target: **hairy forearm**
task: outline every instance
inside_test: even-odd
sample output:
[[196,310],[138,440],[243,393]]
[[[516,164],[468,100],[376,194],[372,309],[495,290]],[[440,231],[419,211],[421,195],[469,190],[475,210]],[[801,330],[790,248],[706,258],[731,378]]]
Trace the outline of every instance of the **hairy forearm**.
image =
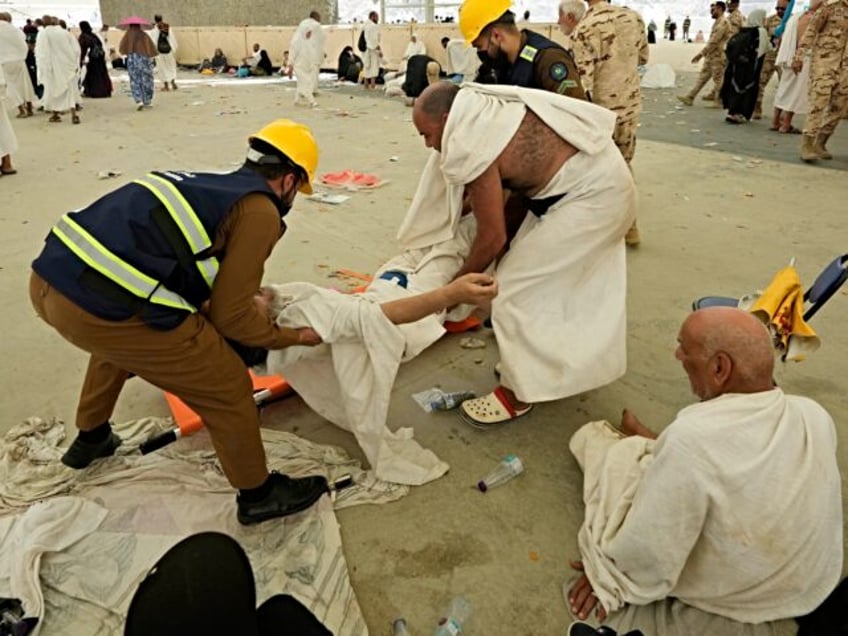
[[482,235],[478,233],[472,245],[468,255],[463,265],[453,279],[458,278],[468,273],[481,273],[485,271],[494,260],[506,243],[506,237],[501,235]]

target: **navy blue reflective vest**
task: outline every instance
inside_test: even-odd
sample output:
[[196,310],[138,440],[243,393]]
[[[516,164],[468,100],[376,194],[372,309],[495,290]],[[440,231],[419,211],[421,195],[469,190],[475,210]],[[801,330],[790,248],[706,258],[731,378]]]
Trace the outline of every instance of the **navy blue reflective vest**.
[[498,74],[498,83],[529,88],[543,88],[537,84],[535,77],[535,61],[542,50],[552,48],[565,49],[555,42],[537,33],[525,29],[521,31],[526,35],[526,40],[514,64]]
[[[196,309],[211,296],[210,283],[198,269],[197,262],[211,256],[209,252],[194,255],[186,240],[164,205],[151,190],[135,181],[109,193],[82,210],[70,213],[63,217],[89,235],[115,257],[184,299]],[[151,327],[168,330],[177,327],[192,311],[150,302],[131,293],[90,266],[57,235],[58,224],[47,237],[42,251],[32,264],[33,270],[64,295],[83,309],[103,319],[116,321],[139,315]],[[224,174],[180,172],[155,172],[148,176],[172,185],[184,199],[208,236],[213,242],[219,226],[233,206],[248,194],[259,193],[267,195],[279,209],[282,218],[287,211],[262,176],[243,168],[235,172]]]

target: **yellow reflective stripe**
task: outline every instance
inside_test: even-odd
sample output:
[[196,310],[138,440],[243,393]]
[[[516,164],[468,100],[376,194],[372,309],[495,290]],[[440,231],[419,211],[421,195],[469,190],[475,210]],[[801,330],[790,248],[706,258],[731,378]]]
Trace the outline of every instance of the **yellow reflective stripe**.
[[521,58],[530,62],[533,62],[538,52],[538,49],[534,47],[529,45],[525,45],[520,54]]
[[52,230],[62,242],[82,260],[88,265],[135,295],[146,298],[152,294],[158,284],[156,280],[144,274],[132,266],[117,258],[96,239],[69,217],[65,214]]
[[197,267],[211,289],[218,272],[219,266],[217,258],[213,257],[208,259],[197,261]]
[[131,293],[146,300],[194,313],[197,310],[180,296],[161,286],[157,280],[145,274],[116,256],[89,233],[67,215],[64,215],[52,231],[73,253],[89,266]]
[[[172,182],[150,172],[143,178],[135,180],[136,183],[149,189],[165,207],[185,238],[193,254],[197,255],[211,246],[212,242],[198,217],[191,206]],[[211,290],[218,268],[216,259],[212,268],[202,261],[198,261],[196,265],[201,275]]]
[[167,180],[152,173],[140,179],[135,180],[135,182],[149,189],[166,208],[173,219],[177,224],[186,240],[193,254],[197,254],[211,246],[211,241],[199,219],[190,205],[175,186]]

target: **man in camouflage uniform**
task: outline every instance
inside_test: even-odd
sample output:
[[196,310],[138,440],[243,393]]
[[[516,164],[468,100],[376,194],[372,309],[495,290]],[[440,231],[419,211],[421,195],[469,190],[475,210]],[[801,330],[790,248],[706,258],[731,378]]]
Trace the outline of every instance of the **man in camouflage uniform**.
[[692,106],[695,98],[711,77],[714,83],[712,95],[713,107],[722,108],[722,104],[719,97],[726,63],[725,46],[730,37],[731,26],[725,15],[726,6],[724,2],[718,0],[711,8],[711,13],[714,23],[709,40],[702,50],[692,59],[692,63],[696,63],[703,58],[704,62],[699,76],[692,90],[686,95],[679,95],[677,99],[687,106]]
[[809,110],[804,128],[800,156],[803,161],[808,162],[820,159],[831,159],[832,155],[826,150],[826,143],[840,121],[848,111],[848,63],[845,58],[848,47],[848,0],[825,0],[815,12],[797,48],[792,67],[795,72],[801,72],[805,53],[810,56]]
[[[762,119],[762,106],[765,90],[775,71],[777,72],[779,82],[781,75],[781,69],[776,66],[776,60],[777,52],[779,47],[776,45],[765,53],[760,77],[758,97],[753,115],[753,119]],[[770,39],[774,38],[775,30],[781,22],[788,4],[788,0],[777,0],[775,9],[776,13],[767,18],[764,25]]]
[[729,38],[738,33],[741,28],[745,26],[746,21],[739,8],[739,0],[729,0],[727,3],[727,7],[728,11],[727,18],[731,28]]
[[[611,5],[604,0],[588,0],[589,8],[572,34],[573,52],[584,88],[590,100],[615,112],[617,119],[613,137],[615,143],[628,165],[635,154],[637,125],[642,103],[641,80],[637,67],[648,62],[649,52],[645,25],[640,15],[631,9]],[[625,239],[628,245],[637,245],[640,239],[635,220]]]

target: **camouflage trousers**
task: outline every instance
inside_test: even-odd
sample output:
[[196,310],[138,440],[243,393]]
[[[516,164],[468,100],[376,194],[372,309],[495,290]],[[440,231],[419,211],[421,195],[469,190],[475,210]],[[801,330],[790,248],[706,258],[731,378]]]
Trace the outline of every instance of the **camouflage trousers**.
[[613,140],[628,165],[629,165],[635,154],[636,142],[636,137],[638,122],[638,118],[633,118],[623,122],[620,116],[616,122],[615,128],[613,134]]
[[711,78],[714,83],[715,99],[718,100],[723,80],[726,63],[725,55],[723,53],[705,58],[699,75],[693,88],[688,95],[694,99]]
[[809,97],[809,109],[804,128],[803,133],[810,136],[829,135],[833,133],[841,119],[848,114],[848,63],[844,62],[841,68],[828,65],[816,64],[815,60],[811,63],[810,74]]
[[755,113],[761,113],[765,89],[770,81],[775,71],[777,71],[778,83],[781,77],[781,68],[776,66],[776,53],[765,55],[759,81],[759,90],[755,109]]

